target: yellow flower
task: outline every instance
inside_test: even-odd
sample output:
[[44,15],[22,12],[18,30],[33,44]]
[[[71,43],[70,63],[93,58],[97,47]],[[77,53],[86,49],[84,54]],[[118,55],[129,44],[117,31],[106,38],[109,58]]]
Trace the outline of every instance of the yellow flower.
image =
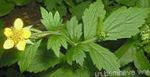
[[24,50],[27,42],[27,39],[28,41],[31,35],[31,32],[29,27],[24,27],[23,29],[23,25],[24,25],[22,20],[19,18],[17,18],[14,23],[14,26],[10,28],[5,28],[4,30],[4,34],[7,38],[7,39],[4,43],[3,45],[4,49],[9,49],[15,47],[19,50],[22,50],[20,51]]

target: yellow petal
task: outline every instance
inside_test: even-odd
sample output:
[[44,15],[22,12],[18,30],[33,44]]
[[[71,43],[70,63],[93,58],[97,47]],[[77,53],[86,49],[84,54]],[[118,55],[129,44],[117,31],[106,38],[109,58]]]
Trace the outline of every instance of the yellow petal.
[[26,41],[24,40],[20,41],[19,41],[17,45],[16,44],[17,49],[23,51],[24,50],[26,45]]
[[23,23],[22,19],[18,18],[17,18],[14,23],[14,28],[17,29],[22,29],[24,24]]
[[31,32],[29,28],[23,28],[23,37],[27,39],[28,38],[31,36]]
[[4,35],[7,37],[11,37],[9,36],[13,35],[12,29],[10,28],[5,28],[4,31]]
[[5,49],[9,49],[13,47],[14,47],[14,41],[10,39],[8,39],[4,42],[3,47]]

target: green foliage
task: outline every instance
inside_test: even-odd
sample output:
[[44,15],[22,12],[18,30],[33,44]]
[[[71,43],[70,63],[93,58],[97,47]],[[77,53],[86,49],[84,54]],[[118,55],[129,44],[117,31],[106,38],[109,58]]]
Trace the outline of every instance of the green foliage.
[[134,57],[134,65],[140,70],[150,70],[150,64],[148,59],[147,59],[142,51],[137,51]]
[[61,58],[57,58],[54,54],[54,53],[47,51],[46,47],[45,49],[46,46],[44,45],[42,46],[41,46],[39,50],[38,50],[33,58],[31,63],[28,69],[27,70],[27,71],[36,73],[39,72],[44,71],[51,67],[53,67],[61,61]]
[[31,45],[27,48],[26,48],[25,52],[21,52],[23,53],[19,56],[21,56],[19,62],[18,60],[18,64],[20,68],[21,72],[23,72],[29,69],[32,63],[32,61],[37,51],[39,46],[40,46],[41,40],[37,42],[32,45]]
[[72,64],[72,61],[76,61],[76,63],[80,63],[78,64],[83,65],[84,59],[86,56],[84,52],[84,47],[83,49],[82,45],[79,45],[75,44],[81,41],[82,29],[82,24],[78,24],[78,21],[76,17],[72,17],[74,18],[71,18],[71,20],[67,22],[66,31],[66,37],[67,35],[66,39],[67,37],[69,41],[70,40],[72,44],[73,42],[73,45],[77,45],[78,46],[75,46],[69,49],[67,55],[66,53],[66,58],[69,64]]
[[41,11],[42,17],[41,21],[44,26],[45,26],[47,30],[51,31],[55,31],[58,27],[59,25],[60,27],[61,22],[59,13],[57,11],[54,16],[53,16],[52,12],[45,11],[47,10],[41,7]]
[[86,56],[85,52],[83,52],[87,49],[84,48],[84,45],[78,45],[69,49],[67,54],[66,55],[67,62],[70,64],[72,64],[72,61],[76,61],[76,63],[81,64],[79,65],[83,66],[84,60],[84,59]]
[[106,33],[108,37],[107,36],[106,40],[115,40],[123,38],[129,38],[134,35],[136,35],[139,31],[139,29],[137,29],[145,23],[145,19],[148,15],[149,12],[148,9],[136,8],[128,8],[128,9],[125,7],[123,7],[115,11],[105,20],[104,25],[104,30]]
[[127,42],[117,50],[116,50],[115,54],[118,58],[118,62],[119,61],[121,66],[125,66],[127,64],[131,62],[133,62],[135,53],[136,53],[136,50],[135,41],[131,39],[132,40],[130,40]]
[[82,33],[83,35],[82,30],[82,24],[78,24],[78,21],[76,17],[73,17],[69,22],[68,20],[66,28],[67,30],[66,35],[71,41],[75,42],[79,42],[81,38]]
[[68,77],[90,77],[89,71],[83,68],[78,69],[74,70],[70,67],[62,67],[58,69],[51,74],[49,74],[45,76],[42,77],[63,77],[61,76]]
[[[0,41],[0,67],[4,67],[14,65],[9,71],[8,69],[8,74],[16,76],[15,74],[22,77],[32,73],[32,74],[39,73],[34,76],[39,77],[83,77],[93,77],[95,73],[110,72],[130,71],[137,69],[136,71],[143,70],[150,70],[149,56],[150,48],[150,41],[149,16],[148,18],[149,10],[149,0],[131,0],[133,1],[125,0],[95,0],[97,1],[91,0],[75,0],[77,1],[71,0],[35,0],[46,8],[40,7],[41,13],[41,23],[45,29],[39,30],[31,27],[32,34],[30,40],[34,41],[32,45],[27,45],[25,51],[20,52],[15,50],[8,50],[4,51],[2,47],[4,40]],[[25,0],[6,0],[11,3],[13,2],[13,6],[18,5],[22,5],[26,4]],[[121,41],[117,39],[122,39],[125,43],[122,45],[117,45],[117,48],[114,53],[110,46],[116,45],[110,42],[115,42],[116,43]],[[16,67],[16,63],[17,63],[22,74],[18,74],[18,71],[12,69]],[[3,3],[7,4],[8,3],[3,0]],[[1,35],[3,32],[3,30],[0,30]],[[0,36],[2,40],[4,36]],[[27,72],[27,74],[23,73],[22,72]],[[0,22],[0,27],[2,25]],[[113,77],[117,77],[119,74],[118,75]],[[107,41],[105,45],[105,41]],[[38,27],[41,28],[42,26]],[[128,76],[132,77],[131,75]]]
[[22,6],[27,4],[32,0],[0,0],[0,17],[6,15],[12,11],[15,7],[15,5],[20,6]]
[[120,67],[119,63],[117,61],[117,57],[107,49],[103,47],[98,45],[99,44],[91,43],[90,43],[88,48],[90,49],[88,51],[90,55],[93,62],[93,64],[95,64],[98,69],[101,70],[102,68],[106,70],[107,71],[119,71],[119,67]]
[[75,16],[79,19],[81,19],[84,11],[89,5],[91,3],[88,1],[84,2],[83,2],[77,5],[72,5],[70,9],[69,9],[73,17],[74,16]]
[[[12,11],[14,7],[14,4],[10,2],[8,2],[4,0],[0,0],[0,6],[1,4],[0,9],[0,16],[4,16],[5,15]],[[5,5],[5,6],[4,7],[4,5]]]
[[58,12],[62,15],[60,16],[64,16],[66,14],[67,10],[65,6],[65,4],[63,4],[63,0],[43,0],[46,7],[49,11],[55,11],[53,12],[58,11],[60,11]]
[[20,52],[19,54],[18,51],[12,51],[14,52],[10,51],[10,52],[7,51],[1,55],[0,60],[0,67],[9,66],[16,63],[19,59],[20,57],[19,56]]
[[85,40],[90,39],[96,36],[98,21],[97,23],[99,16],[101,20],[102,19],[103,20],[105,16],[105,12],[103,3],[99,0],[99,1],[96,2],[90,5],[89,9],[86,9],[82,18],[83,19],[84,29],[84,38]]
[[66,37],[64,37],[60,35],[53,35],[51,36],[50,36],[48,40],[47,49],[52,49],[57,57],[61,56],[60,55],[60,50],[61,46],[62,46],[67,49],[67,42],[65,38]]
[[121,4],[123,4],[127,6],[134,6],[135,5],[137,1],[140,1],[138,0],[114,0]]
[[143,7],[148,8],[150,5],[150,0],[139,0],[136,2],[136,6],[141,7]]

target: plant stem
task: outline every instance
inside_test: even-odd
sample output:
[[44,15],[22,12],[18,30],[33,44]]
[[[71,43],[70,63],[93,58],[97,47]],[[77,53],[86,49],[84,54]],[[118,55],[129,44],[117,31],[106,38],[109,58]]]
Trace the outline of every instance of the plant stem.
[[85,44],[91,42],[93,42],[97,40],[97,38],[91,38],[93,39],[86,40],[82,42],[79,43],[81,44]]
[[51,35],[60,35],[60,33],[59,32],[49,31],[42,31],[44,32],[37,33],[33,33],[31,38],[36,39],[37,39]]

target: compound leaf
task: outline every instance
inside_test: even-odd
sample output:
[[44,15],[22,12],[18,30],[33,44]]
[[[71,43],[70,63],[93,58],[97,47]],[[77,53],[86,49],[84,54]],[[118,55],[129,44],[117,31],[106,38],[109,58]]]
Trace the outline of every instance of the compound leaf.
[[78,42],[80,40],[82,33],[82,25],[77,23],[79,22],[78,21],[76,17],[74,17],[69,21],[67,23],[67,27],[66,25],[67,30],[67,34],[66,34],[69,38],[70,40],[74,42]]
[[61,56],[60,55],[60,50],[61,46],[62,46],[67,49],[67,42],[65,38],[66,37],[64,37],[61,35],[53,35],[51,36],[50,36],[48,40],[47,49],[52,49],[57,57]]
[[69,64],[72,64],[72,61],[76,61],[76,63],[79,63],[82,67],[84,60],[84,59],[86,56],[85,51],[84,53],[85,50],[83,46],[82,45],[78,45],[69,49],[66,55],[67,61]]
[[52,12],[49,12],[45,9],[41,7],[41,11],[42,17],[41,21],[44,26],[45,26],[47,30],[52,31],[58,30],[57,29],[59,25],[60,27],[61,21],[60,16],[58,12],[55,13],[53,17],[53,15]]

